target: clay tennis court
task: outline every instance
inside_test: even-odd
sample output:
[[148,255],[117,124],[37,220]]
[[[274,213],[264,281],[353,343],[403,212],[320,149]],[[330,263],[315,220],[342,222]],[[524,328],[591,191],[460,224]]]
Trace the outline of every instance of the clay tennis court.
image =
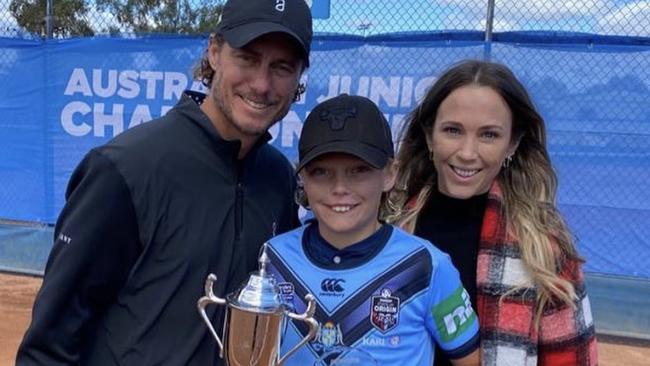
[[[34,297],[41,283],[41,278],[0,273],[0,366],[13,365],[15,360],[15,353],[23,334],[29,323]],[[645,347],[645,342],[628,342],[622,345],[620,340],[616,340],[616,343],[607,343],[600,341],[599,346],[599,357],[601,366],[646,366],[650,364],[650,347]]]

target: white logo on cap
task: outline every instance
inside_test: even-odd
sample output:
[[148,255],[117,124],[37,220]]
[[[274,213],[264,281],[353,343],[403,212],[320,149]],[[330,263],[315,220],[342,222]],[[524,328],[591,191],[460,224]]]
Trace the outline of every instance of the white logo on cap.
[[275,10],[276,9],[278,11],[283,12],[285,8],[285,0],[276,0]]

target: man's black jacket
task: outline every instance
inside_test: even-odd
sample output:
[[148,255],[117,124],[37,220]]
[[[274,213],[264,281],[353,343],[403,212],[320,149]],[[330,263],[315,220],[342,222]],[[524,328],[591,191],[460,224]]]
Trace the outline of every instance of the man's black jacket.
[[[273,235],[297,226],[296,207],[293,201],[294,169],[282,154],[266,143],[270,136],[266,135],[243,160],[237,160],[240,143],[223,141],[195,100],[199,96],[186,93],[175,107],[162,118],[128,130],[105,145],[90,151],[72,175],[66,194],[67,201],[56,224],[54,245],[47,264],[43,284],[35,303],[32,322],[18,351],[17,365],[202,365],[216,365],[218,354],[216,343],[210,336],[197,311],[196,302],[203,295],[205,279],[209,273],[216,273],[215,293],[222,298],[241,284],[249,272],[257,268],[256,260],[260,245]],[[209,313],[215,324],[221,324],[224,307],[211,306]]]

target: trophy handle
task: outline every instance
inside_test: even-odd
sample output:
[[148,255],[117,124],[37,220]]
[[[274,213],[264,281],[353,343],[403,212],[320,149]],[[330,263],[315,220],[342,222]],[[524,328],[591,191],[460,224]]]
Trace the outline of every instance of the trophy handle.
[[292,319],[306,322],[309,327],[309,331],[308,335],[303,338],[297,345],[290,350],[281,358],[277,364],[277,366],[282,366],[288,358],[298,350],[302,346],[315,337],[319,327],[318,323],[313,316],[315,312],[316,306],[315,298],[312,294],[307,294],[304,299],[308,302],[307,307],[304,313],[300,314],[296,314],[291,312],[286,312],[286,315]]
[[220,357],[223,358],[224,350],[223,345],[221,340],[217,334],[211,322],[206,313],[205,309],[209,304],[224,305],[226,304],[226,300],[218,297],[214,295],[213,288],[213,284],[217,279],[216,275],[210,273],[206,279],[205,284],[205,295],[198,300],[197,305],[198,310],[205,323],[208,327],[212,335],[215,339],[219,347],[220,351]]

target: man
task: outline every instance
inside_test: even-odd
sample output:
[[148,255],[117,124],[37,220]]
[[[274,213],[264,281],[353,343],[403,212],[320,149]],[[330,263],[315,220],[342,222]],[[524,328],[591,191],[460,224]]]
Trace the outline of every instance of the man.
[[[32,322],[18,351],[17,365],[214,365],[219,362],[217,347],[196,309],[196,302],[203,294],[203,282],[211,271],[218,275],[215,291],[218,296],[224,296],[235,289],[255,267],[259,246],[275,234],[293,228],[297,223],[293,192],[295,184],[293,170],[286,158],[268,144],[268,128],[286,115],[291,103],[302,88],[299,84],[300,74],[307,67],[312,34],[311,13],[304,0],[228,0],[217,30],[211,40],[197,73],[210,89],[209,96],[186,91],[176,106],[163,117],[125,132],[105,145],[90,151],[72,175],[66,194],[67,201],[55,227],[55,242],[47,264],[43,284],[35,302]],[[210,317],[219,326],[223,323],[224,307],[210,307]]]

